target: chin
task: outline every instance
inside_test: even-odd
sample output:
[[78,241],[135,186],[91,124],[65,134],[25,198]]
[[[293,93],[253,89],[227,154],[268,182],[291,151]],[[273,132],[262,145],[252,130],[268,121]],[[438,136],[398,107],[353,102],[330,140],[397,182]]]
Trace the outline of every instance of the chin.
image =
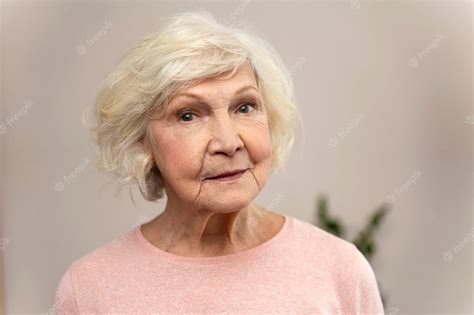
[[221,213],[227,213],[232,212],[239,211],[246,207],[251,203],[253,199],[251,198],[220,198],[211,200],[207,203],[209,209],[213,209],[217,210]]

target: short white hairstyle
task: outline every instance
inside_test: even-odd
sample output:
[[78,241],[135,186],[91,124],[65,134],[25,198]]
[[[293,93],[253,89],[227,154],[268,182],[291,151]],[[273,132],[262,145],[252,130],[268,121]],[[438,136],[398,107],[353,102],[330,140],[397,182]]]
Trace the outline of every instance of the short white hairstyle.
[[98,168],[112,174],[122,187],[126,184],[137,184],[144,198],[149,201],[156,201],[163,197],[164,189],[161,174],[153,159],[152,150],[153,138],[149,129],[151,114],[163,113],[172,97],[181,90],[211,77],[233,72],[246,61],[250,61],[267,113],[273,152],[272,173],[276,170],[284,170],[284,163],[294,142],[294,134],[297,118],[301,120],[296,108],[293,85],[290,72],[273,46],[248,29],[231,27],[218,22],[207,10],[178,13],[170,17],[154,32],[142,38],[136,46],[129,50],[112,73],[104,80],[98,93],[93,112],[95,121],[91,128],[93,140],[99,147],[96,163]]

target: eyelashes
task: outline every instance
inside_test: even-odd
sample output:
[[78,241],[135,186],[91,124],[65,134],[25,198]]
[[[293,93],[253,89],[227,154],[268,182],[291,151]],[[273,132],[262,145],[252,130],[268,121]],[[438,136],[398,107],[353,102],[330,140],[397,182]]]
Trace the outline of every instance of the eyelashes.
[[[249,114],[258,109],[259,109],[259,105],[256,102],[252,101],[245,101],[241,103],[237,106],[237,111],[242,114]],[[186,109],[181,109],[183,110],[178,110],[175,114],[176,119],[180,122],[190,122],[194,120],[183,120],[183,118],[189,118],[198,114],[194,113],[196,112]],[[247,112],[241,112],[239,111],[242,107],[246,106],[253,109]]]
[[240,104],[238,108],[239,111],[241,107],[242,109],[242,106],[246,105],[247,106],[251,106],[249,107],[253,108],[253,110],[256,110],[258,106],[256,103],[252,102],[245,102],[241,104]]

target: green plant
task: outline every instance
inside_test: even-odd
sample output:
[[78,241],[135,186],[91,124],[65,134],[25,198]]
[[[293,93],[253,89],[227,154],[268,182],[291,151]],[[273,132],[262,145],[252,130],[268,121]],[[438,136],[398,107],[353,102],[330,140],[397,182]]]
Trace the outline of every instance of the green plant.
[[[367,259],[370,262],[377,249],[375,239],[375,233],[380,227],[387,213],[390,208],[385,202],[375,210],[370,216],[364,228],[358,232],[355,238],[351,241]],[[345,227],[339,219],[329,214],[328,199],[326,196],[319,196],[317,200],[317,219],[315,225],[329,232],[334,235],[347,240]],[[387,299],[384,294],[381,293],[381,299],[385,307]]]

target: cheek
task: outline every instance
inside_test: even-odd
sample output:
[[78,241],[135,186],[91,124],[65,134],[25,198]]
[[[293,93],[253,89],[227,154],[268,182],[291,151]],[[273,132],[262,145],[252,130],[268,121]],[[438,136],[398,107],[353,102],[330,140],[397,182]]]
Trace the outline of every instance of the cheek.
[[266,161],[271,158],[272,154],[272,146],[270,134],[267,125],[261,125],[257,127],[249,129],[246,133],[243,140],[245,144],[250,156],[255,164],[262,163]]
[[243,140],[249,155],[254,165],[254,175],[258,181],[262,186],[270,172],[272,161],[272,156],[273,152],[272,147],[272,142],[268,125],[266,119],[257,123],[255,122],[251,125],[247,126],[246,131],[243,135]]
[[202,148],[203,144],[199,143],[199,138],[195,133],[184,130],[177,131],[173,128],[157,128],[153,129],[155,144],[153,151],[154,158],[160,169],[165,179],[170,181],[188,178],[194,178],[198,175],[202,165]]

